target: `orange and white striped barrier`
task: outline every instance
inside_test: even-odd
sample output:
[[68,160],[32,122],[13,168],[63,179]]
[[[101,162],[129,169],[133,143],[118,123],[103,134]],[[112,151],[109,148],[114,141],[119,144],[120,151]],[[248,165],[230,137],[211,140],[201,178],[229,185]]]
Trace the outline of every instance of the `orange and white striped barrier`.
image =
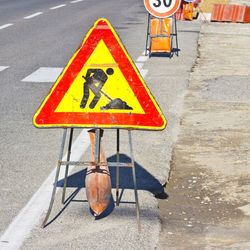
[[245,6],[225,4],[214,4],[213,7],[211,15],[211,21],[220,22],[230,22],[249,23],[250,21],[250,7],[245,5]]

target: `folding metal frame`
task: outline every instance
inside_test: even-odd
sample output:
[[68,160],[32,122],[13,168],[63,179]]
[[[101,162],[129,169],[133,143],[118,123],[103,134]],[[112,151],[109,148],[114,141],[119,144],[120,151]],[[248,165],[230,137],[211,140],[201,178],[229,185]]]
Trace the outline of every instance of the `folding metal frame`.
[[[162,23],[163,19],[161,18],[159,18],[152,16],[149,12],[148,17],[147,32],[146,41],[145,56],[149,55],[150,58],[151,54],[151,50],[152,38],[161,37],[165,37],[170,38],[170,53],[169,57],[172,57],[174,53],[175,54],[178,56],[178,52],[179,50],[178,46],[177,29],[176,18],[175,14],[169,17],[170,18],[172,19],[171,26],[170,35],[167,35],[163,34],[162,25],[163,27]],[[151,32],[151,19],[159,19],[161,23],[161,34],[157,35],[152,35]],[[175,37],[175,51],[173,48],[173,41]],[[156,52],[159,53],[163,53],[161,52]]]
[[56,191],[60,170],[61,166],[65,165],[66,166],[65,170],[65,174],[63,190],[62,197],[62,202],[64,205],[67,181],[69,166],[87,166],[91,165],[98,166],[106,165],[116,167],[116,206],[119,206],[119,167],[132,167],[133,182],[134,186],[134,191],[136,206],[136,213],[137,217],[138,231],[140,232],[141,228],[140,224],[139,205],[138,195],[136,181],[135,165],[134,160],[134,156],[132,144],[132,137],[131,132],[132,131],[128,130],[129,143],[130,151],[131,163],[124,162],[120,162],[119,159],[120,138],[119,129],[117,129],[117,143],[116,162],[99,162],[100,148],[100,137],[101,129],[95,129],[96,134],[95,143],[94,162],[88,161],[70,161],[71,149],[73,137],[73,128],[70,128],[70,133],[68,146],[67,157],[67,161],[62,161],[65,144],[67,131],[67,128],[64,129],[59,158],[55,178],[50,202],[48,210],[44,220],[41,226],[43,228],[45,227],[49,218],[53,205],[55,198]]

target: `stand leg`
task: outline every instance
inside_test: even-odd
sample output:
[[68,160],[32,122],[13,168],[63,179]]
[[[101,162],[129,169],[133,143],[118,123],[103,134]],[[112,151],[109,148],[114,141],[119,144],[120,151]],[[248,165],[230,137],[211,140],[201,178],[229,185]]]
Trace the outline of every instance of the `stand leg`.
[[56,172],[55,180],[53,189],[51,198],[49,207],[45,218],[41,226],[43,228],[44,228],[46,224],[48,219],[51,212],[54,201],[56,191],[56,187],[58,180],[61,164],[61,162],[63,155],[64,148],[65,142],[67,131],[67,129],[64,129],[63,137],[61,147],[59,158],[58,164]]
[[149,55],[147,54],[148,48],[148,36],[151,34],[149,34],[150,20],[150,14],[148,14],[148,19],[147,32],[146,41],[145,56]]
[[[67,181],[69,166],[69,164],[67,164],[65,170],[64,184],[62,196],[62,202],[64,205],[65,197],[66,189],[67,185]],[[71,149],[72,142],[73,136],[73,130],[75,129],[71,128],[70,133],[68,148],[67,159],[67,161],[70,161]]]
[[136,182],[136,176],[135,171],[134,158],[132,144],[132,140],[131,131],[128,131],[129,140],[130,148],[131,159],[132,167],[133,178],[134,186],[134,190],[136,205],[137,220],[138,226],[138,232],[142,231],[141,230],[140,220],[139,209],[139,205],[137,189]]
[[[119,168],[117,165],[116,170],[116,206],[119,206]],[[116,161],[119,162],[119,149],[120,145],[119,144],[120,138],[119,129],[117,129],[117,146]]]
[[174,19],[173,21],[174,17],[172,15],[171,18],[171,23],[170,38],[170,59],[173,55],[173,42],[174,28],[173,29],[174,25]]
[[176,40],[176,44],[177,56],[180,54],[177,52],[179,52],[178,45],[177,31],[176,17],[176,14],[174,14],[174,20],[175,28]]

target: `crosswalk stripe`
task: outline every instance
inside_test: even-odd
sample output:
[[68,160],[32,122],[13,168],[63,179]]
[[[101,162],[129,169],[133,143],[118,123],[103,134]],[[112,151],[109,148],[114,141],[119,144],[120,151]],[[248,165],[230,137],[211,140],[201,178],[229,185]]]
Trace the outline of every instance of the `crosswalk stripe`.
[[145,64],[136,62],[135,64],[140,73],[143,78],[145,77],[148,72],[148,70],[146,69],[142,69],[144,65]]
[[75,0],[73,1],[69,2],[71,3],[76,3],[84,1],[82,0]]
[[21,80],[24,82],[55,82],[57,78],[58,78],[61,73],[63,69],[64,68],[52,67],[41,67],[34,72],[23,79]]
[[148,56],[139,56],[136,61],[139,62],[144,62],[148,60]]
[[[35,71],[20,81],[27,82],[38,82],[36,83],[43,82],[55,82],[61,73],[63,69],[64,68],[54,67],[41,67]],[[142,69],[143,65],[142,63],[136,63],[136,65],[142,77],[145,77],[148,71],[147,69]],[[0,66],[0,71],[4,70],[5,69],[9,67],[7,66]]]
[[5,70],[6,69],[10,67],[8,66],[0,66],[0,72]]

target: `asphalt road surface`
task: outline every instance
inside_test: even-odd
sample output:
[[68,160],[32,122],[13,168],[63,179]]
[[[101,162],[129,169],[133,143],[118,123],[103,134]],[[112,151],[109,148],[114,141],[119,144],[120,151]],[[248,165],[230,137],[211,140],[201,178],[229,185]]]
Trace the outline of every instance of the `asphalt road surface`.
[[[161,226],[158,216],[157,201],[153,195],[162,191],[162,185],[167,181],[172,142],[176,139],[176,126],[182,98],[196,53],[196,41],[199,30],[199,24],[180,24],[180,56],[172,58],[149,58],[144,56],[147,21],[147,13],[141,0],[108,0],[104,1],[92,0],[43,0],[0,0],[0,138],[1,142],[0,159],[0,249],[59,249],[89,249],[115,249],[119,248],[134,249],[152,249],[156,246]],[[67,195],[74,194],[65,206],[61,205],[58,193],[51,217],[53,221],[45,229],[41,229],[40,225],[47,209],[53,182],[54,171],[58,157],[62,135],[62,129],[36,129],[32,123],[32,117],[60,73],[67,63],[94,22],[101,17],[107,18],[119,35],[128,52],[140,71],[151,91],[169,122],[168,129],[160,132],[132,132],[133,136],[141,213],[142,233],[138,235],[131,173],[126,170],[121,173],[121,186],[120,207],[111,208],[111,212],[103,219],[95,220],[89,210],[84,187],[84,169],[74,168],[71,173]],[[76,159],[90,159],[89,142],[86,130],[77,129],[74,139],[74,152],[72,158]],[[107,157],[112,158],[115,154],[115,131],[109,130],[104,134],[104,149]],[[121,131],[121,151],[125,159],[129,154],[127,131]],[[115,176],[115,170],[111,170],[111,178]],[[112,187],[115,188],[115,180],[112,180]]]

